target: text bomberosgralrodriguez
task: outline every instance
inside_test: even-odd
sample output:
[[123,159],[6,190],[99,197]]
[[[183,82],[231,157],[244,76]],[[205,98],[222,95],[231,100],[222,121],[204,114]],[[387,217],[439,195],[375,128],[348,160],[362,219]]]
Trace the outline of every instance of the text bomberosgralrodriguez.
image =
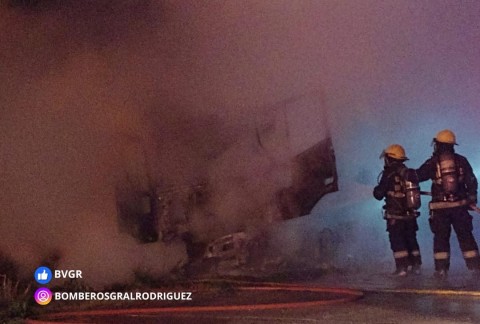
[[111,300],[132,301],[192,301],[192,292],[54,292],[54,300],[75,301],[106,300],[105,301]]

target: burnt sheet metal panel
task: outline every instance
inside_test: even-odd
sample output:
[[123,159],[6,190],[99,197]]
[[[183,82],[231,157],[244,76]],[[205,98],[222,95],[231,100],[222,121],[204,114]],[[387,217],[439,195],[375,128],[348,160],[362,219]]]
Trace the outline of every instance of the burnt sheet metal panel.
[[264,114],[257,123],[257,137],[259,146],[274,160],[285,166],[285,174],[292,178],[287,187],[280,189],[275,196],[281,219],[289,219],[309,214],[314,206],[326,193],[338,191],[338,181],[335,158],[329,127],[326,105],[321,93],[292,97],[263,108]]
[[326,194],[331,192],[338,191],[338,178],[336,169],[335,158],[332,142],[330,136],[294,157],[292,185],[279,191],[277,195],[277,202],[283,219],[289,219],[309,214],[317,202]]

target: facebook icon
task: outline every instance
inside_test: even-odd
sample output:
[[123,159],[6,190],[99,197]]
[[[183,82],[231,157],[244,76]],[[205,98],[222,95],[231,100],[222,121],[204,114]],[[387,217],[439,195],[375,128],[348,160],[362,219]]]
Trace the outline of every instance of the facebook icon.
[[51,281],[52,277],[52,273],[50,269],[47,267],[42,267],[44,266],[37,268],[34,274],[34,277],[36,281],[40,284],[47,284]]

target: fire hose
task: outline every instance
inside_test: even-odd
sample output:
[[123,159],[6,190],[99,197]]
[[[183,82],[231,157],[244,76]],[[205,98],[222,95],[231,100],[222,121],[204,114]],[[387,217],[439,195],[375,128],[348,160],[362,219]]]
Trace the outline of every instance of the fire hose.
[[[255,292],[270,292],[274,294],[279,291],[287,291],[292,294],[297,293],[301,295],[307,292],[312,293],[317,293],[319,297],[309,300],[297,301],[293,300],[263,303],[256,303],[253,299],[245,303],[232,304],[177,306],[151,307],[140,308],[136,307],[119,309],[120,308],[106,309],[104,308],[85,310],[68,311],[55,313],[43,314],[36,317],[27,319],[26,323],[35,324],[58,323],[58,321],[86,318],[86,319],[97,318],[103,316],[126,316],[155,315],[163,314],[213,312],[238,311],[255,311],[287,309],[322,306],[329,306],[342,303],[354,301],[364,296],[363,292],[359,290],[339,287],[325,287],[296,284],[281,283],[259,282],[242,282],[244,283],[236,288],[240,291]],[[331,294],[335,297],[325,299],[325,294]],[[222,282],[228,282],[223,279]]]

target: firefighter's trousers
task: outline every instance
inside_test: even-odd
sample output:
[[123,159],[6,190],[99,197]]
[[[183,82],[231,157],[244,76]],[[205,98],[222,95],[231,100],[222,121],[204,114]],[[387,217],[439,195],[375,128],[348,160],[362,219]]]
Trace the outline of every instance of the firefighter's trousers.
[[398,220],[400,219],[387,219],[387,230],[389,234],[390,245],[393,252],[394,257],[397,270],[406,270],[408,266],[418,266],[422,264],[419,246],[417,241],[416,234],[418,227],[416,219]]
[[431,229],[434,234],[434,250],[435,270],[448,270],[450,265],[450,243],[451,227],[455,230],[456,235],[467,266],[469,270],[480,269],[480,260],[478,247],[473,234],[472,216],[468,213],[468,209],[464,206],[459,207],[431,210],[429,220]]

